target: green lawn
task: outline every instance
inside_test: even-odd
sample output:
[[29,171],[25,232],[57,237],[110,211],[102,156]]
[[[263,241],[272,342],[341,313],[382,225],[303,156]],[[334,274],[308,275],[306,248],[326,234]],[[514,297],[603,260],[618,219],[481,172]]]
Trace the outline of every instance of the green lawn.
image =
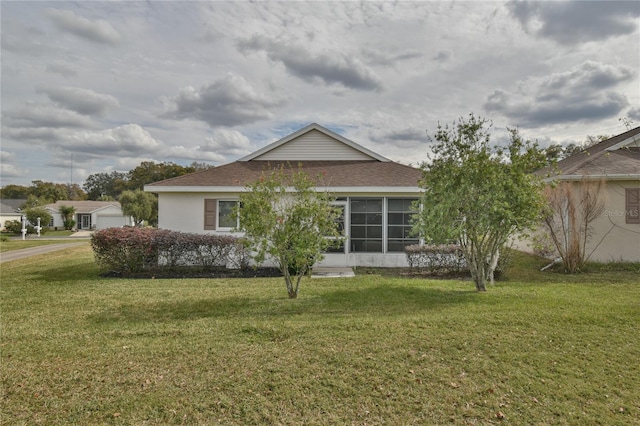
[[640,287],[637,272],[599,270],[576,277],[537,271],[542,262],[520,256],[507,281],[490,288],[487,293],[476,293],[471,281],[407,279],[368,273],[354,278],[305,280],[298,300],[288,300],[283,279],[169,280],[100,278],[88,245],[43,256],[2,264],[0,366],[2,374],[1,424],[370,424],[640,424]]
[[[71,242],[67,240],[40,240],[35,237],[25,240],[16,240],[0,241],[0,253],[2,253],[10,251],[23,249],[41,246],[53,244],[58,244],[67,242]],[[81,242],[84,240],[80,239],[76,242]]]

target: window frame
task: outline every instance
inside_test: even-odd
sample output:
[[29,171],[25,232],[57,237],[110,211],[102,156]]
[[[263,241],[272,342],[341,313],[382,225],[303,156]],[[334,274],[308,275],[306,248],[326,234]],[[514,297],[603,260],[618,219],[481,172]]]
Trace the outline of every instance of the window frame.
[[230,227],[228,226],[221,226],[221,213],[223,213],[223,209],[221,207],[221,203],[233,203],[234,205],[231,211],[232,213],[234,208],[235,209],[239,202],[239,199],[227,199],[224,198],[216,200],[216,230],[221,231],[225,231],[230,232],[235,230],[239,228],[239,224],[240,220],[239,212],[236,212],[235,225]]
[[[410,210],[413,203],[418,202],[420,198],[416,197],[387,197],[386,200],[386,243],[387,253],[403,253],[406,245],[419,244],[420,240],[419,237],[406,237],[407,228],[411,230],[412,226],[410,223],[405,223],[405,219],[419,212],[416,210]],[[409,201],[410,203],[406,210],[403,205],[403,211],[396,210],[391,208],[392,201],[400,201]],[[403,224],[392,224],[390,219],[392,214],[395,215],[402,214]],[[402,238],[395,237],[391,237],[392,229],[402,229]],[[390,249],[391,243],[396,244],[403,244],[403,249],[401,250]]]

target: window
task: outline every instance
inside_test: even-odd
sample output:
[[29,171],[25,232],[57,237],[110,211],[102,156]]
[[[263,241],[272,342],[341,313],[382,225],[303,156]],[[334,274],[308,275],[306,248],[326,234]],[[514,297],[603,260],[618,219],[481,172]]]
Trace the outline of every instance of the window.
[[[345,232],[345,216],[346,202],[337,202],[333,205],[340,210],[340,214],[336,219],[336,227],[340,234],[344,236]],[[326,249],[326,253],[345,253],[345,246],[344,241],[338,246],[332,246]]]
[[412,209],[413,202],[418,200],[414,198],[408,199],[398,199],[388,198],[387,221],[387,248],[388,252],[403,252],[405,246],[420,243],[418,238],[410,235],[412,229],[411,220],[412,215],[418,212]]
[[237,201],[229,201],[220,200],[218,203],[218,229],[232,229],[238,227],[238,216],[234,212],[235,206],[237,205]]
[[627,188],[625,191],[625,208],[626,224],[640,224],[640,188]]
[[219,230],[228,231],[238,227],[238,216],[234,214],[234,209],[238,202],[235,200],[227,200],[205,199],[204,224],[204,230]]
[[350,203],[350,226],[351,252],[377,252],[379,253],[383,251],[383,203],[382,198],[351,198]]

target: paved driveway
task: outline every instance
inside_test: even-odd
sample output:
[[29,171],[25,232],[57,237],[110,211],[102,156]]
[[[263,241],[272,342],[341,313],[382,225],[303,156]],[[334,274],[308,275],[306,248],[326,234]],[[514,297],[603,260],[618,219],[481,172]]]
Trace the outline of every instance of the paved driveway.
[[41,246],[5,252],[0,254],[0,263],[28,257],[47,253],[56,251],[68,248],[86,244],[85,242],[74,242],[70,243],[64,243]]

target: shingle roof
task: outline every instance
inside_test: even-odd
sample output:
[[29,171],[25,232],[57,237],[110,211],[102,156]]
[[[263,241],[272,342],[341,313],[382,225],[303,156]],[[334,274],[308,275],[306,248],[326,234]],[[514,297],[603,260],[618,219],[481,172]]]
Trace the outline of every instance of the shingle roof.
[[567,177],[617,175],[635,175],[640,178],[640,148],[621,147],[617,149],[612,149],[623,141],[636,139],[640,140],[640,126],[624,133],[603,141],[581,152],[570,156],[558,162],[555,168],[548,167],[536,172],[542,175],[558,176]]
[[61,205],[73,207],[77,213],[90,213],[105,207],[112,206],[119,208],[121,208],[120,203],[115,201],[97,201],[85,200],[81,201],[73,200],[60,200],[54,203],[45,205],[44,207],[52,209],[58,211]]
[[289,162],[243,161],[238,161],[228,164],[187,175],[181,176],[147,185],[148,190],[153,192],[154,188],[165,187],[241,187],[260,178],[264,171],[276,169],[282,166],[286,172],[296,171],[299,163],[302,167],[304,172],[313,178],[321,175],[322,179],[316,179],[317,184],[328,187],[417,187],[422,174],[420,169],[393,162],[367,161],[311,161]]

